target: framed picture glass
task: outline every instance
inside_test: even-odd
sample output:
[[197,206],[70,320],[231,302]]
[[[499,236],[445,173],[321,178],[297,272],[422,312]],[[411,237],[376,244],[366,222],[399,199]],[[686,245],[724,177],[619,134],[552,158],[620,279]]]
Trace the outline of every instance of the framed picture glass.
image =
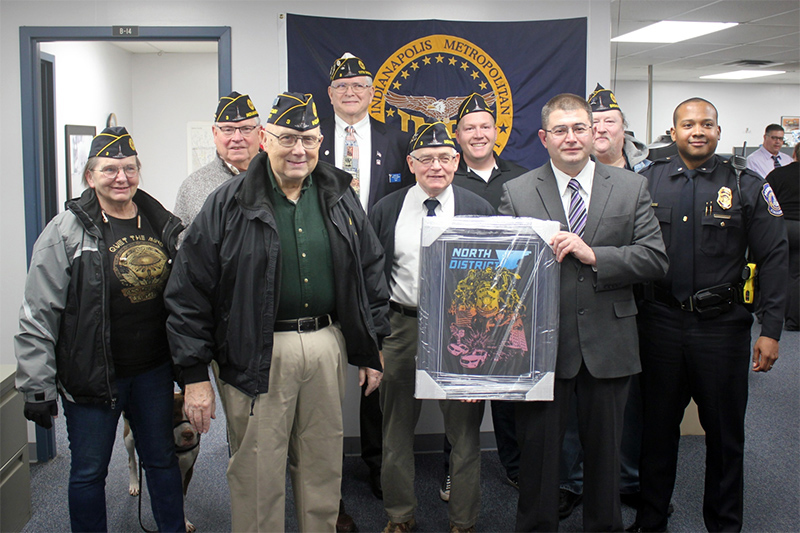
[[423,221],[419,291],[419,337],[415,398],[442,399],[551,400],[558,340],[559,266],[547,241],[559,228],[559,223],[526,218],[458,216],[452,219],[441,217],[426,217]]
[[786,132],[795,131],[800,130],[800,117],[796,116],[781,116],[781,125]]
[[89,153],[92,141],[96,133],[95,126],[65,125],[66,152],[66,196],[68,200],[79,195],[85,187],[82,183],[82,171],[89,157]]

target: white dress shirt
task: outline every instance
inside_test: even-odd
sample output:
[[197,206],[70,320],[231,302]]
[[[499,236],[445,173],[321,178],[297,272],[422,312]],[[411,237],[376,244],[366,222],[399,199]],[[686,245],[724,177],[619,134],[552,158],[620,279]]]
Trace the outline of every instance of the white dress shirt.
[[[367,209],[369,199],[372,160],[371,139],[371,127],[369,119],[369,113],[362,120],[353,125],[359,150],[359,164],[358,162],[359,174],[360,200],[365,212]],[[345,128],[350,125],[335,114],[335,135],[334,144],[336,168],[343,168],[343,162],[345,146],[345,139],[346,135]]]
[[[395,247],[392,265],[390,288],[390,299],[395,302],[407,307],[416,308],[418,304],[419,260],[421,245],[422,222],[427,215],[428,210],[424,203],[429,197],[418,184],[415,184],[406,195],[395,226]],[[436,216],[451,219],[455,216],[454,211],[454,196],[450,185],[435,198],[441,203],[435,209]]]

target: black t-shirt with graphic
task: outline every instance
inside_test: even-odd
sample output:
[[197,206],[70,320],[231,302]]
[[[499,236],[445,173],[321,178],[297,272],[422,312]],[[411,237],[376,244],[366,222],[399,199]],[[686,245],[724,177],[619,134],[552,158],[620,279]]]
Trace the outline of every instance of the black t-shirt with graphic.
[[128,377],[140,374],[158,366],[169,360],[170,355],[166,332],[167,312],[164,305],[163,293],[171,268],[166,247],[144,216],[127,219],[118,219],[105,214],[108,222],[102,224],[107,256],[107,273],[110,289],[111,347],[117,377]]

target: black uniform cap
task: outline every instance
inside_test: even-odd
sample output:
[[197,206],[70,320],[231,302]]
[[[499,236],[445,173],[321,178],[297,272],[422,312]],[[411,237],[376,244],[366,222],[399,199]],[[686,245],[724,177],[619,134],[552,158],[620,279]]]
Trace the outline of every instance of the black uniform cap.
[[457,123],[467,114],[474,112],[489,112],[494,118],[494,112],[488,105],[483,97],[477,93],[473,93],[465,99],[459,107],[457,118]]
[[267,123],[286,127],[300,131],[306,131],[315,128],[319,125],[319,119],[317,114],[316,107],[311,94],[307,94],[292,92],[286,92],[278,95],[274,101],[267,120]]
[[138,155],[131,137],[125,127],[119,126],[115,126],[106,128],[99,134],[93,138],[90,150],[90,157],[105,157],[119,159]]
[[417,149],[422,148],[445,146],[449,146],[455,148],[455,144],[449,132],[448,126],[440,122],[422,124],[417,130],[410,142],[408,152],[410,153]]
[[588,99],[592,112],[597,112],[608,111],[614,109],[621,110],[618,104],[615,96],[612,91],[604,88],[598,83],[593,93],[591,93]]
[[356,57],[349,53],[345,53],[342,57],[336,60],[330,70],[330,80],[331,82],[337,79],[364,76],[372,77],[371,73],[360,58]]
[[238,122],[260,116],[248,94],[240,94],[235,91],[227,96],[220,98],[215,115],[215,122]]

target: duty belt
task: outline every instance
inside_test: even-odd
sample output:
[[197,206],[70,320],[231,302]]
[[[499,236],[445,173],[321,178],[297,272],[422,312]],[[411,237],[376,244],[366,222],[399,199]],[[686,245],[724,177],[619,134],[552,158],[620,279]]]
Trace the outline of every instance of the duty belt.
[[669,290],[653,284],[647,284],[644,289],[644,300],[654,302],[670,307],[680,309],[684,311],[697,313],[702,318],[713,318],[732,310],[735,303],[742,303],[740,286],[729,284],[724,284],[700,290],[684,301],[678,301]]

